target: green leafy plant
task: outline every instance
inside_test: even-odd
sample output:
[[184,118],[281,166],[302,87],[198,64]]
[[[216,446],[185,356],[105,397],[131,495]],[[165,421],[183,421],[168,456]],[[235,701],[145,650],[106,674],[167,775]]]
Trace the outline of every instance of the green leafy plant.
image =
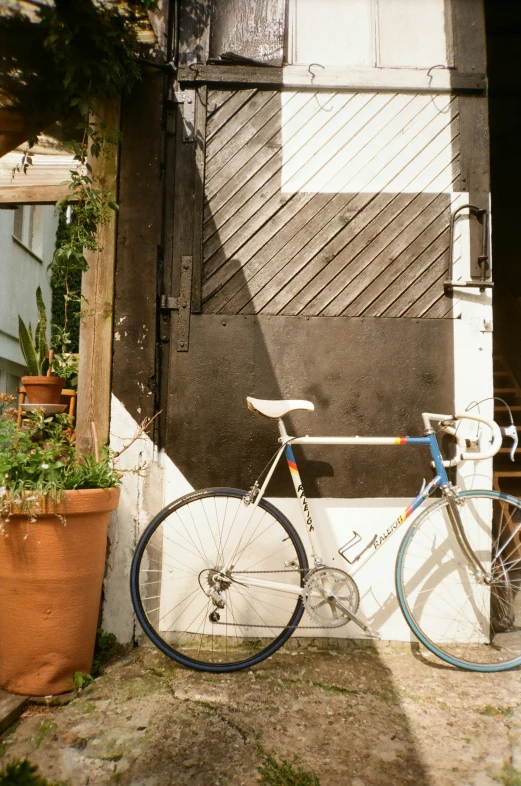
[[0,105],[11,107],[22,115],[27,127],[28,139],[56,120],[65,122],[73,139],[75,126],[85,116],[92,101],[119,95],[123,91],[128,91],[139,78],[137,25],[150,5],[146,0],[131,0],[126,3],[109,3],[98,0],[33,0],[29,3],[7,3],[0,17]]
[[20,345],[30,376],[45,376],[49,368],[49,347],[46,336],[47,324],[46,310],[42,295],[41,289],[39,286],[36,291],[36,300],[39,318],[33,333],[30,323],[27,326],[19,314],[18,318],[19,322],[19,337]]
[[0,786],[63,786],[62,784],[51,782],[45,779],[38,774],[38,768],[26,759],[9,761],[0,772]]
[[93,678],[100,676],[102,667],[110,658],[115,644],[117,640],[115,633],[107,632],[100,628],[97,632],[92,669],[92,674]]
[[92,668],[90,674],[79,671],[74,672],[72,681],[75,691],[80,692],[94,681],[98,677],[102,674],[102,668],[105,663],[110,660],[111,654],[117,641],[115,634],[107,632],[100,628],[96,633],[96,640]]
[[23,429],[17,426],[16,413],[10,406],[15,398],[0,393],[0,515],[4,522],[15,512],[22,512],[34,518],[45,499],[57,503],[64,491],[78,489],[109,488],[119,485],[121,476],[114,466],[114,455],[108,447],[103,447],[97,456],[83,454],[76,448],[74,431],[67,415],[46,416],[43,410],[36,410],[24,418]]
[[80,692],[93,682],[94,679],[91,674],[88,674],[81,671],[75,671],[73,675],[72,681],[73,685],[73,691]]

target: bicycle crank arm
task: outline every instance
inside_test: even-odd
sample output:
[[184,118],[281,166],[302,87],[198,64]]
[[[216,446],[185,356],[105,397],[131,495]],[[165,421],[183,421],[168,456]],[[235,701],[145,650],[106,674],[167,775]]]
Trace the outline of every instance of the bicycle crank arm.
[[332,602],[347,616],[354,622],[369,636],[378,640],[382,638],[379,633],[373,629],[365,622],[354,613],[334,595],[332,595],[324,589],[320,587],[316,588],[325,599]]

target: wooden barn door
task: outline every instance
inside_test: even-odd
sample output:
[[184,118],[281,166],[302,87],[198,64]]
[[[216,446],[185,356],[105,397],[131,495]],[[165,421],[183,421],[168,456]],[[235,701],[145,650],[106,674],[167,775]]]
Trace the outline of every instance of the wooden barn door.
[[[295,415],[291,425],[300,431],[327,434],[419,434],[421,407],[453,407],[452,301],[444,295],[442,283],[447,267],[449,209],[447,193],[353,193],[306,190],[306,140],[319,128],[324,165],[330,151],[349,145],[352,157],[377,161],[378,131],[398,117],[399,124],[411,123],[425,111],[422,134],[429,121],[421,96],[360,93],[330,94],[249,87],[184,91],[177,125],[171,268],[167,270],[162,322],[170,367],[165,398],[167,454],[194,488],[216,485],[249,486],[276,448],[276,427],[247,412],[245,396],[307,398],[315,402],[316,412]],[[308,462],[311,494],[330,497],[408,495],[420,482],[417,455],[404,456],[399,472],[376,466],[378,455],[373,449],[314,450],[302,459]],[[272,493],[285,495],[291,489],[282,473],[274,482]],[[398,136],[395,143],[397,157],[402,153]],[[456,126],[453,113],[445,121]]]

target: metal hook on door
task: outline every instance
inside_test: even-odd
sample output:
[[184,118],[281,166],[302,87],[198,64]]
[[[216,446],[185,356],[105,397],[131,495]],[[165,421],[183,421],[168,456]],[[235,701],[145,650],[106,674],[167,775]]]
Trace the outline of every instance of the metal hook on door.
[[[470,204],[466,204],[457,208],[451,216],[450,227],[448,280],[444,281],[444,289],[446,294],[452,294],[454,288],[479,287],[480,292],[484,292],[486,288],[492,288],[494,285],[492,280],[488,253],[489,241],[488,226],[489,228],[488,214],[487,210]],[[456,219],[463,210],[468,210],[469,219],[473,216],[477,219],[482,226],[482,235],[481,254],[477,260],[481,273],[481,277],[467,281],[460,280],[456,281],[453,280],[454,254],[454,228]]]
[[[315,67],[322,68],[320,69],[325,70],[325,66],[319,63],[310,63],[308,66],[308,71],[311,75],[311,85],[313,86],[314,81],[317,75],[312,69]],[[318,98],[318,93],[315,93],[315,98],[321,110],[327,112],[331,112],[333,109],[333,105],[327,108],[321,104]]]

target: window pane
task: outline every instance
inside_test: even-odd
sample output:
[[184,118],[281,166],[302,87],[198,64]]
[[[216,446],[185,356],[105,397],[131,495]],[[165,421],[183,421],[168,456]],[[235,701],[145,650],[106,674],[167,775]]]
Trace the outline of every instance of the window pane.
[[21,242],[23,242],[23,214],[24,206],[18,206],[14,212],[13,236]]
[[297,64],[319,63],[325,66],[332,65],[374,65],[373,26],[371,9],[373,0],[320,0],[292,0],[290,6],[292,14],[290,35],[292,39],[293,62]]
[[435,65],[448,65],[444,0],[382,0],[377,0],[378,16],[378,66],[428,68]]

